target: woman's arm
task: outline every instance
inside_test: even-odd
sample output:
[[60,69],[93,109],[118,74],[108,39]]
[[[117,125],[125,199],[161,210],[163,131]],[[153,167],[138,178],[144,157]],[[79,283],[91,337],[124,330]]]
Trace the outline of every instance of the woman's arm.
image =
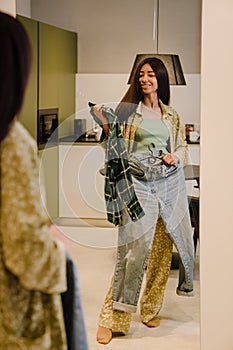
[[174,109],[170,107],[170,109],[172,112],[172,114],[169,119],[170,119],[171,130],[171,143],[172,141],[171,148],[171,152],[173,156],[177,158],[182,166],[186,165],[188,160],[188,148],[185,136],[185,130],[180,121],[180,118],[178,114]]
[[54,237],[53,228],[50,228],[51,223],[43,206],[41,198],[39,179],[39,170],[36,146],[23,127],[18,122],[2,144],[1,171],[2,176],[1,181],[1,229],[3,249],[3,256],[6,267],[17,277],[25,288],[31,290],[36,290],[48,293],[60,293],[66,291],[66,251],[62,242]]

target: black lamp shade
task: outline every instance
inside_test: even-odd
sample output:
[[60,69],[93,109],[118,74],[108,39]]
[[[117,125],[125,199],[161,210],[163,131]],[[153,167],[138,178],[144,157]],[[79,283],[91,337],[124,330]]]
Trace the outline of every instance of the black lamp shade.
[[169,77],[169,84],[172,85],[186,85],[186,83],[182,69],[180,61],[179,56],[175,54],[137,54],[130,75],[128,82],[128,84],[132,84],[132,79],[135,72],[136,68],[140,62],[146,58],[153,57],[155,57],[161,60],[164,64],[167,69]]

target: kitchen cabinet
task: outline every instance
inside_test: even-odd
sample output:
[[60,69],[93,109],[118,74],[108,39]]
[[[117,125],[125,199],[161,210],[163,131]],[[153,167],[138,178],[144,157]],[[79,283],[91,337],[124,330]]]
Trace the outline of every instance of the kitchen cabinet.
[[[77,70],[77,33],[69,31],[56,27],[28,18],[21,16],[17,16],[24,26],[29,36],[32,48],[33,58],[31,71],[22,108],[20,112],[20,119],[22,123],[33,137],[37,140],[38,126],[37,118],[39,110],[50,110],[58,109],[58,123],[60,124],[71,116],[75,114],[75,77]],[[40,175],[45,187],[45,193],[43,197],[46,201],[46,208],[50,217],[55,219],[58,215],[58,146],[50,148],[49,147],[39,151],[39,155],[41,162],[41,170]]]
[[77,33],[72,32],[43,23],[39,22],[38,25],[39,45],[38,60],[38,74],[39,78],[38,91],[38,103],[39,109],[58,108],[59,110],[59,119],[60,123],[75,113],[75,75],[77,71]]
[[37,139],[37,111],[41,109],[49,109],[58,108],[59,112],[59,123],[61,123],[66,119],[75,113],[75,75],[77,71],[77,33],[69,31],[56,27],[28,18],[21,16],[16,16],[23,24],[29,36],[31,42],[33,53],[33,60],[31,72],[22,109],[20,114],[21,120],[24,125],[35,139]]
[[[194,143],[188,145],[188,164],[196,165],[200,165],[200,144],[194,144]],[[186,185],[187,193],[190,197],[191,196],[199,198],[199,188],[197,188],[197,181],[195,180],[186,180]]]
[[85,218],[106,219],[106,213],[104,197],[104,177],[99,172],[100,168],[104,165],[104,151],[101,146],[97,143],[95,145],[86,143],[82,144],[78,143],[73,144],[59,145],[59,218]]
[[41,194],[44,205],[50,218],[54,219],[58,217],[58,186],[58,146],[54,147],[50,147],[44,150],[39,150],[40,168],[40,173],[39,171],[40,180]]
[[33,53],[32,61],[32,65],[28,82],[25,94],[24,101],[22,108],[20,112],[20,119],[23,124],[34,138],[36,139],[37,131],[37,120],[38,98],[38,79],[39,81],[38,72],[38,51],[39,47],[38,42],[38,22],[26,17],[18,16],[16,17],[21,21],[25,28],[29,36],[32,48],[32,55]]
[[[104,164],[104,149],[97,143],[93,145],[92,143],[78,143],[68,144],[59,145],[59,218],[85,218],[106,219],[106,213],[104,197],[104,177],[98,172]],[[189,160],[190,164],[199,164],[199,145],[189,145]],[[189,180],[186,184],[190,193],[196,184],[195,180]]]
[[200,165],[200,144],[194,144],[196,143],[190,144],[192,143],[188,144],[188,150],[189,154],[188,161],[189,164],[198,165]]
[[104,176],[100,174],[99,170],[104,164],[105,157],[103,148],[97,143],[96,144],[85,142],[81,143],[59,144],[59,217],[56,221],[63,233],[74,241],[85,246],[97,248],[112,248],[117,246],[118,229],[112,224],[107,221],[104,194]]

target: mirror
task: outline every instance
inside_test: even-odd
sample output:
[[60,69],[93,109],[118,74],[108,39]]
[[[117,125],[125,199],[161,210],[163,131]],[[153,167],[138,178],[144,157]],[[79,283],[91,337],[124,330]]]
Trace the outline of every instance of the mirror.
[[[77,112],[87,109],[87,102],[91,100],[101,103],[110,103],[118,101],[125,94],[129,75],[136,53],[141,52],[154,52],[157,45],[152,34],[152,25],[154,6],[154,1],[150,0],[146,3],[140,0],[131,0],[127,2],[110,4],[107,0],[101,1],[102,7],[93,0],[86,0],[85,3],[69,0],[64,7],[61,1],[59,7],[56,0],[51,1],[41,0],[39,4],[31,0],[31,15],[33,19],[37,19],[61,27],[78,32],[78,73],[76,77],[76,100]],[[187,86],[175,86],[171,88],[171,104],[180,114],[183,124],[189,124],[200,125],[200,54],[201,0],[188,2],[184,0],[178,3],[168,0],[160,2],[159,17],[159,52],[179,52],[185,74]],[[122,339],[122,344],[127,342],[127,349],[131,341],[138,342],[141,337],[149,346],[154,345],[161,349],[161,338],[165,345],[182,342],[185,349],[190,346],[190,337],[193,349],[199,350],[200,346],[199,331],[199,280],[198,265],[199,247],[197,247],[195,279],[196,289],[196,294],[194,298],[185,300],[178,298],[174,293],[177,274],[177,270],[171,271],[165,297],[164,305],[161,311],[161,327],[153,332],[140,324],[138,313],[134,317],[129,335]],[[83,304],[86,317],[86,323],[91,350],[96,348],[95,336],[97,319],[114,266],[115,249],[96,249],[92,246],[78,244],[73,242],[71,250],[78,264],[81,289],[83,293]],[[87,222],[81,223],[78,229],[80,235],[90,232],[98,236],[98,230],[103,228],[115,240],[115,230],[104,221],[104,213],[100,211]],[[69,213],[61,225],[74,235],[76,225],[75,218]],[[195,164],[199,162],[199,145],[190,143],[191,159]],[[195,183],[187,187],[193,194]],[[94,147],[81,145],[72,147]],[[185,30],[187,36],[183,35]]]

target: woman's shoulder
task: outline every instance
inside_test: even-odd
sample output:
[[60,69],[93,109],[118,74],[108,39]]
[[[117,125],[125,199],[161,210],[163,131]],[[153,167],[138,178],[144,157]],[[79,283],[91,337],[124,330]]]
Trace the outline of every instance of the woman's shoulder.
[[179,122],[180,118],[179,115],[175,109],[175,108],[169,105],[166,105],[162,103],[160,103],[161,109],[162,109],[162,113],[165,117],[166,118],[167,118],[174,123]]
[[34,161],[37,157],[37,146],[36,142],[29,133],[19,121],[15,120],[11,125],[9,132],[5,138],[2,142],[2,158],[6,164],[11,162],[14,160],[15,164],[21,165],[27,167],[29,163],[33,160]]
[[24,126],[17,120],[13,121],[13,122],[7,135],[3,142],[6,146],[11,147],[15,147],[13,148],[19,149],[23,148],[24,152],[29,149],[32,149],[33,151],[37,151],[37,146],[36,142]]
[[178,116],[178,114],[174,107],[173,107],[170,105],[164,104],[160,99],[159,102],[160,106],[162,110],[162,112],[168,113],[166,114],[173,116]]

